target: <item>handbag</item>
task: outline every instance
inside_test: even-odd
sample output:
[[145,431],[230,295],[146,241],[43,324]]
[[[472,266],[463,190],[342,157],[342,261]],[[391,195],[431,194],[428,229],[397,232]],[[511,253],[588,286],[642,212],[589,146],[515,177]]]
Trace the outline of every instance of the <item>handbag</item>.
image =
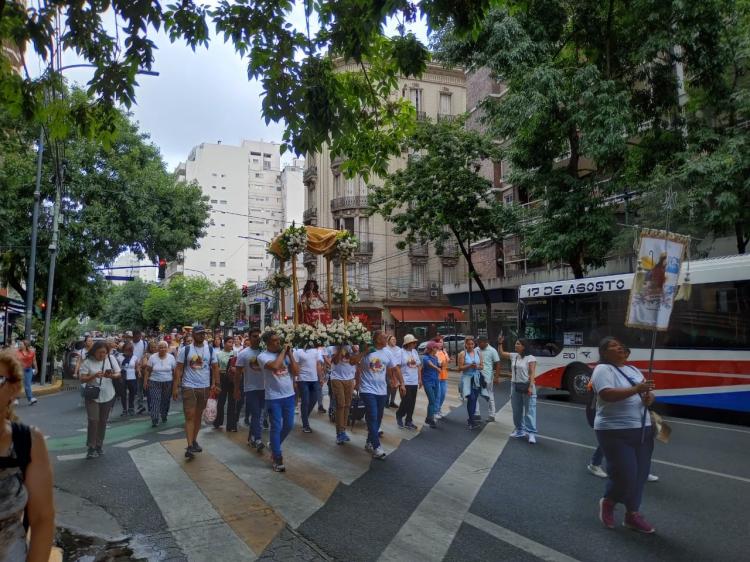
[[[650,416],[651,422],[654,429],[654,438],[664,443],[668,443],[672,432],[671,426],[665,421],[661,415],[647,407],[643,417],[643,430],[645,436],[645,415],[647,411]],[[633,386],[637,386],[638,385],[618,367],[613,365],[620,374]]]
[[[96,400],[99,398],[101,390],[101,377],[99,377],[99,385],[94,385],[90,383],[86,383],[83,390],[83,395],[84,399],[89,400]],[[102,367],[102,371],[104,371],[104,366],[105,362],[103,360]]]
[[216,393],[212,390],[206,403],[206,406],[203,412],[203,420],[207,423],[213,423],[217,417],[218,407],[218,403]]

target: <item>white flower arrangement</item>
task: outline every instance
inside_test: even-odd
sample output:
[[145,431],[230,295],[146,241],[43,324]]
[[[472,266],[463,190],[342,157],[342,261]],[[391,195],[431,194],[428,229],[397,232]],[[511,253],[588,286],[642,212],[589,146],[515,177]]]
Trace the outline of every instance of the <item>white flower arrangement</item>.
[[303,349],[315,348],[329,345],[329,337],[327,327],[320,323],[315,326],[304,324],[300,324],[296,327],[290,323],[288,324],[277,324],[271,327],[267,327],[265,331],[277,333],[280,337],[282,345],[287,344],[294,348]]
[[336,254],[341,261],[348,261],[353,258],[359,246],[359,240],[348,231],[340,231],[336,237]]
[[347,324],[347,329],[349,336],[349,343],[356,344],[368,345],[372,343],[372,337],[370,332],[359,319],[355,317]]
[[293,222],[292,226],[289,227],[283,232],[281,240],[281,245],[288,256],[295,256],[305,251],[307,247],[307,231],[304,226],[296,227]]
[[[348,296],[347,301],[350,305],[356,303],[360,301],[358,290],[354,287],[348,286]],[[343,303],[343,287],[335,287],[333,290],[333,299],[334,303],[339,304]]]
[[339,319],[335,320],[327,326],[328,339],[331,345],[344,345],[349,344],[353,345],[368,344],[372,342],[371,334],[358,318],[354,318],[352,321],[345,325],[343,319]]
[[342,345],[347,344],[349,335],[343,319],[335,319],[327,327],[328,337],[331,345]]
[[292,286],[292,281],[291,277],[284,274],[280,272],[275,272],[269,276],[266,282],[266,285],[269,289],[276,290],[284,288],[288,288]]

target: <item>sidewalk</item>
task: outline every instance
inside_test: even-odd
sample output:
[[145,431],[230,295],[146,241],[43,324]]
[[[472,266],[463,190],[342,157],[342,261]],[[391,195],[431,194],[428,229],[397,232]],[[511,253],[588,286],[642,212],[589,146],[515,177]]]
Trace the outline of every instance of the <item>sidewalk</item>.
[[48,395],[53,394],[58,392],[62,389],[63,385],[63,381],[61,378],[57,378],[50,383],[45,385],[35,384],[32,385],[32,392],[35,397]]

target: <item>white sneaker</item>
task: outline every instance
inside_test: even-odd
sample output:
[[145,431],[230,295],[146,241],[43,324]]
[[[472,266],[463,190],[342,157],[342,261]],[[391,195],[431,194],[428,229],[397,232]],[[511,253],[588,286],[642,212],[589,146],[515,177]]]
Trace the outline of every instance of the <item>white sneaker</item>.
[[378,448],[374,450],[372,454],[373,458],[381,460],[386,458],[386,453],[383,449],[382,447],[378,447]]
[[514,430],[510,435],[511,438],[522,438],[525,436],[525,432],[517,429],[518,430]]
[[29,402],[29,405],[33,405],[37,403],[38,402],[37,398],[34,397],[33,396]]
[[529,435],[528,433],[528,440],[529,444],[536,444],[536,440],[535,435],[530,433]]
[[442,419],[443,417],[443,415],[439,412],[437,413],[436,413],[434,417],[436,418],[434,419]]
[[649,474],[647,478],[647,481],[650,482],[657,482],[659,481],[659,477],[653,474]]
[[371,443],[367,442],[364,447],[366,451],[371,452],[375,451]]
[[598,465],[588,464],[587,469],[591,474],[600,478],[607,478],[608,476],[606,472],[602,467]]

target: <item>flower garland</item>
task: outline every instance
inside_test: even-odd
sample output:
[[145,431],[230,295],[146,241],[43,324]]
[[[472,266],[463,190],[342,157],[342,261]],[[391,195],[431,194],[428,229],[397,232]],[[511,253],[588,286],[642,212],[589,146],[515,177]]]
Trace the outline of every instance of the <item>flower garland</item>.
[[344,230],[337,233],[336,240],[335,255],[342,261],[348,261],[353,258],[359,246],[359,240],[351,232]]
[[[347,302],[350,304],[354,304],[360,301],[360,297],[358,291],[355,287],[348,286],[348,293]],[[343,303],[343,287],[335,287],[333,290],[333,299],[334,303],[339,304]]]
[[295,256],[305,251],[307,247],[307,229],[303,226],[296,227],[293,222],[292,225],[283,232],[280,239],[279,244],[285,257]]
[[266,327],[265,332],[276,332],[280,337],[282,345],[287,344],[296,349],[307,349],[316,348],[329,345],[330,341],[328,329],[324,324],[318,323],[315,327],[307,324],[300,324],[296,327],[292,324],[277,324],[270,327]]
[[292,286],[292,281],[291,277],[284,274],[280,272],[276,272],[271,274],[266,281],[266,285],[269,289],[276,290],[288,288]]

